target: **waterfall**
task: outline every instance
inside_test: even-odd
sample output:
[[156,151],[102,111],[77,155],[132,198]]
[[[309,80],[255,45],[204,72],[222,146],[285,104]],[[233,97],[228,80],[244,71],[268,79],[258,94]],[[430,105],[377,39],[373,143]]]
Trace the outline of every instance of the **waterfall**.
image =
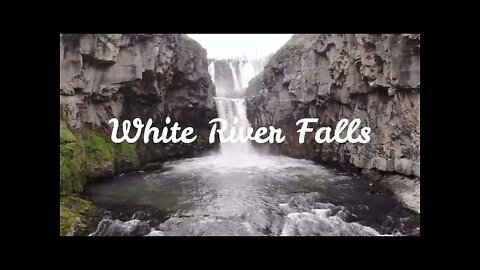
[[[229,126],[229,130],[232,126],[244,128],[245,132],[250,125],[247,116],[246,112],[245,99],[233,99],[229,98],[215,97],[215,100],[219,117],[226,120]],[[234,160],[235,158],[234,162],[239,162],[239,160],[246,161],[251,161],[250,159],[255,153],[252,146],[250,141],[242,143],[243,142],[231,143],[230,142],[221,144],[221,153],[225,158]]]
[[243,89],[247,88],[250,80],[256,75],[255,72],[253,65],[250,62],[246,61],[244,62],[242,62],[240,66],[240,79],[241,89]]
[[232,63],[229,63],[229,64],[232,74],[234,82],[234,91],[237,91],[242,89],[242,88],[237,77],[237,75],[233,66]]
[[213,83],[215,83],[215,61],[213,61],[209,64],[208,69],[208,73],[209,73]]
[[214,60],[212,59],[208,66],[208,72],[212,80],[216,87],[216,92],[218,97],[240,98],[245,96],[245,92],[252,78],[257,75],[256,65],[258,67],[258,61],[252,60],[228,59],[220,59]]
[[[242,127],[245,133],[250,125],[247,116],[245,98],[231,98],[216,96],[215,101],[219,117],[227,121],[229,131],[231,127],[240,128]],[[222,158],[230,161],[233,163],[247,163],[258,162],[258,156],[254,150],[250,141],[245,142],[229,143],[222,143],[220,147]],[[248,86],[249,81],[255,76],[254,66],[248,61],[229,61],[229,65],[232,75],[234,83],[234,91],[238,91],[245,90]],[[212,64],[208,67],[210,74],[215,73],[210,71],[214,67]],[[239,72],[237,77],[236,66]],[[228,93],[231,91],[225,91]]]

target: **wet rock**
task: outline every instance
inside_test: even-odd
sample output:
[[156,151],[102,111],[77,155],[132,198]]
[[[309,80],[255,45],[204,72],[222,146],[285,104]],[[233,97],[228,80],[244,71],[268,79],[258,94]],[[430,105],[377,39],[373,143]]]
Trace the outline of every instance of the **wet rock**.
[[119,220],[103,219],[98,225],[97,230],[90,236],[141,236],[149,234],[151,230],[147,223],[136,219],[125,222]]
[[416,178],[411,179],[407,177],[399,175],[394,175],[383,178],[379,183],[384,186],[393,191],[397,200],[401,202],[404,206],[420,215],[420,179]]
[[147,172],[158,170],[162,169],[163,167],[163,163],[161,162],[149,162],[149,163],[142,165],[141,170]]
[[369,179],[378,183],[393,192],[397,200],[403,204],[407,208],[420,215],[420,179],[416,177],[407,177],[402,175],[379,171],[378,170],[364,169],[361,173]]
[[67,196],[61,196],[60,201],[60,236],[71,236],[79,234],[93,226],[100,220],[101,211],[90,202],[77,196],[71,195]]

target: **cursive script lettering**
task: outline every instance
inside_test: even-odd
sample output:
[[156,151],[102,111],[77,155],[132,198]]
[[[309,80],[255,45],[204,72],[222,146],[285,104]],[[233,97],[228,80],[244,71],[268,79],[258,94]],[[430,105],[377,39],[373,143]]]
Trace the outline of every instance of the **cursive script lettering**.
[[[171,142],[175,143],[182,142],[187,144],[191,143],[196,140],[196,136],[190,137],[194,132],[193,127],[188,127],[181,131],[181,135],[178,138],[177,131],[182,130],[181,129],[176,121],[171,128],[165,127],[162,130],[161,135],[158,127],[152,127],[153,119],[149,119],[147,123],[143,132],[144,136],[144,143],[148,143],[150,140],[150,135],[153,134],[153,142],[156,143],[161,143],[159,142],[167,143]],[[109,124],[113,123],[113,127],[111,137],[112,142],[117,143],[121,143],[125,140],[129,143],[135,143],[141,135],[143,126],[141,119],[137,118],[134,119],[133,122],[134,127],[137,128],[136,134],[133,138],[129,138],[131,124],[129,120],[125,120],[122,125],[123,137],[118,138],[118,132],[119,124],[118,119],[114,118],[109,120]],[[166,124],[169,124],[171,121],[170,117],[166,117]]]
[[[349,125],[348,119],[341,119],[337,124],[335,128],[335,132],[333,137],[331,137],[331,127],[323,127],[316,131],[315,140],[317,143],[321,143],[325,142],[330,143],[334,141],[341,143],[349,142],[354,143],[368,143],[370,139],[369,135],[371,131],[370,127],[365,127],[360,130],[360,134],[357,138],[353,138],[353,134],[359,127],[362,121],[358,118],[353,120]],[[302,144],[305,142],[305,137],[307,132],[313,132],[313,128],[309,128],[308,125],[310,123],[317,123],[319,119],[315,118],[304,118],[296,122],[296,126],[301,124],[301,128],[296,132],[299,133],[299,143]],[[341,138],[341,135],[347,126],[348,126],[345,138]],[[325,133],[325,137],[321,138],[322,133]]]
[[[173,123],[170,127],[165,126],[161,131],[155,126],[154,128],[152,119],[149,118],[145,126],[140,119],[136,117],[133,121],[127,120],[123,121],[122,126],[122,136],[119,138],[119,131],[120,125],[118,119],[114,118],[109,120],[109,124],[113,124],[111,139],[113,143],[121,143],[125,141],[129,143],[134,143],[140,138],[143,132],[143,139],[144,143],[149,143],[152,136],[153,143],[178,143],[180,142],[188,144],[194,142],[197,138],[192,127],[181,128],[177,122]],[[239,121],[237,117],[234,117],[232,127],[226,120],[219,118],[213,119],[208,123],[212,125],[209,137],[209,143],[214,143],[217,135],[218,135],[220,143],[232,143],[254,141],[257,143],[281,143],[286,140],[281,129],[271,126],[258,128],[255,132],[252,127],[247,127],[237,126]],[[317,130],[314,137],[317,143],[331,143],[335,141],[338,143],[360,143],[364,144],[370,141],[369,135],[372,130],[368,127],[364,127],[357,132],[361,135],[354,138],[354,133],[360,128],[361,120],[357,118],[351,122],[347,119],[340,119],[335,127],[335,131],[332,137],[332,128],[328,127],[322,127]],[[308,125],[318,123],[319,119],[315,118],[305,118],[297,121],[296,125],[301,127],[296,131],[299,133],[299,144],[305,143],[306,134],[315,131]],[[168,126],[171,121],[170,117],[166,117],[165,122]],[[131,138],[129,134],[135,134]],[[132,130],[132,125],[136,130]],[[342,137],[342,133],[347,135]]]
[[[272,143],[280,143],[284,141],[286,137],[282,133],[281,129],[270,126],[268,130],[265,126],[258,129],[254,132],[253,127],[247,127],[246,129],[243,127],[232,127],[228,130],[228,124],[226,120],[219,118],[215,118],[210,121],[209,124],[213,124],[210,134],[209,139],[210,144],[215,142],[215,134],[218,133],[220,143],[224,143],[229,142],[233,143],[238,142],[245,142],[249,140],[254,141],[258,143],[263,143],[267,142]],[[234,116],[234,124],[238,123],[238,118]],[[218,128],[218,123],[220,124],[220,128]]]

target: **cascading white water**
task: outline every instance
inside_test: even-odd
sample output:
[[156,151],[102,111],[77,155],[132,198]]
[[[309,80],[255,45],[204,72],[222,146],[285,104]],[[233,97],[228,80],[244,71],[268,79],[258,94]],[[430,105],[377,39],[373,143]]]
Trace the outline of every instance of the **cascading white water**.
[[250,80],[256,75],[255,72],[253,65],[250,62],[246,61],[247,62],[242,62],[240,65],[240,79],[241,89],[243,89],[247,88]]
[[222,60],[213,60],[208,66],[208,71],[216,87],[216,93],[218,97],[227,97],[236,98],[243,97],[251,79],[257,75],[256,66],[258,65],[255,61],[235,59],[226,59]]
[[237,91],[242,89],[242,88],[238,79],[237,75],[233,66],[231,62],[229,65],[231,70],[234,82],[234,91]]
[[258,59],[253,60],[249,61],[252,65],[254,70],[254,73],[255,75],[260,73],[264,68],[264,67],[268,62],[272,55],[269,55],[269,56]]
[[215,61],[213,61],[209,64],[208,69],[208,71],[209,73],[213,83],[215,83]]
[[[217,106],[219,117],[227,121],[229,128],[226,130],[230,130],[230,127],[242,128],[246,132],[247,128],[250,127],[246,112],[245,99],[233,99],[229,98],[215,97],[215,101]],[[221,153],[225,158],[240,159],[246,159],[251,156],[256,154],[255,153],[252,146],[250,140],[245,142],[229,143],[222,143],[220,147],[221,147]]]

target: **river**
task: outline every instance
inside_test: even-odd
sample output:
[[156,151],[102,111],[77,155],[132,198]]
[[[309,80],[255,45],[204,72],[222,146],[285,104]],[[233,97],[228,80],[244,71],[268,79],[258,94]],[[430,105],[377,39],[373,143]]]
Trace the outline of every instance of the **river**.
[[[328,168],[310,161],[282,156],[275,156],[257,153],[250,142],[231,144],[222,144],[220,152],[212,155],[166,162],[159,170],[148,172],[133,172],[87,185],[83,195],[108,211],[92,235],[107,236],[127,235],[170,236],[314,236],[343,236],[420,235],[420,218],[400,205],[387,190],[355,174],[334,168]],[[249,127],[243,99],[216,98],[219,116],[231,122],[234,117],[238,118],[238,126]]]

